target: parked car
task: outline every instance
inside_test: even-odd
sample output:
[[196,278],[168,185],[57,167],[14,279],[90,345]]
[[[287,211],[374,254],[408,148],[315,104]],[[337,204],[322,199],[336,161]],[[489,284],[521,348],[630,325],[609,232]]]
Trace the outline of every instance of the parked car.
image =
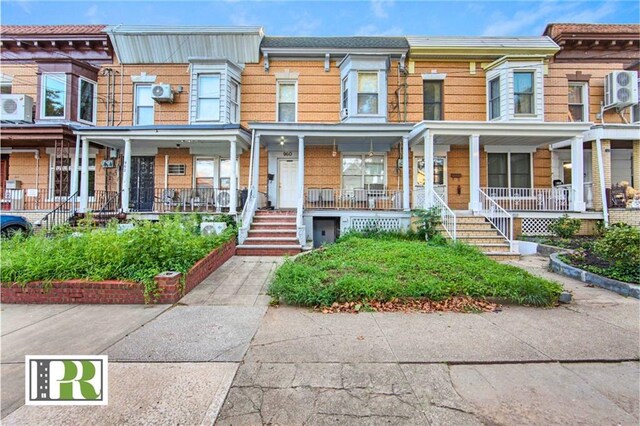
[[0,218],[0,232],[3,237],[7,237],[12,235],[18,232],[29,233],[32,231],[32,227],[29,221],[25,218],[21,216],[11,215],[2,215]]

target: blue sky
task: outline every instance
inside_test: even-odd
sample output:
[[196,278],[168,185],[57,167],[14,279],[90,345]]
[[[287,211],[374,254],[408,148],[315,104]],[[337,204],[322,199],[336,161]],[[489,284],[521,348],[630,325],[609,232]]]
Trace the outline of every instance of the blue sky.
[[1,24],[50,24],[89,23],[163,25],[262,25],[268,35],[483,35],[487,36],[514,35],[540,35],[548,22],[631,23],[639,23],[640,12],[638,0],[576,1],[413,1],[391,0],[329,1],[255,1],[232,0],[208,1],[77,1],[73,2],[17,0],[2,0]]

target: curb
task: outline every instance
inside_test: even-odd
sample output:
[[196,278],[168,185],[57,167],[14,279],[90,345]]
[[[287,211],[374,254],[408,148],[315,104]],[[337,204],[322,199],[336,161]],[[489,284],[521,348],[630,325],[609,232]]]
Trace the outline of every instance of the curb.
[[565,276],[615,292],[626,297],[632,297],[640,300],[640,285],[632,284],[601,276],[572,266],[565,263],[559,259],[559,253],[550,254],[550,269],[555,272]]

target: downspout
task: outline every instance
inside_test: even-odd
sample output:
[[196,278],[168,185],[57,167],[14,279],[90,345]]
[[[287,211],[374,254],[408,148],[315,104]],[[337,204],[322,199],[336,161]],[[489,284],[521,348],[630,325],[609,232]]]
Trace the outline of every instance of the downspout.
[[165,190],[168,189],[168,171],[169,159],[169,155],[167,154],[165,154],[165,158],[164,177],[164,188]]
[[602,151],[601,136],[599,131],[596,137],[597,160],[598,164],[599,182],[601,189],[601,196],[603,208],[603,218],[605,226],[606,227],[610,226],[609,225],[608,206],[606,194],[605,182],[604,169],[604,165]]
[[122,123],[123,113],[123,82],[124,76],[123,71],[123,65],[121,62],[120,67],[120,91],[119,120],[116,126],[118,126]]

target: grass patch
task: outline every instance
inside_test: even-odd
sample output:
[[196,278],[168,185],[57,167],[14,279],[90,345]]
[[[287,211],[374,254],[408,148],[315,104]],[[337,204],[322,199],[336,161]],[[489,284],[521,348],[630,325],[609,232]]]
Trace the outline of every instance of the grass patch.
[[488,258],[476,249],[463,244],[439,245],[388,237],[369,238],[356,235],[349,235],[342,238],[338,242],[323,249],[285,262],[278,270],[269,291],[270,295],[287,303],[308,306],[330,306],[335,302],[340,303],[372,300],[381,301],[408,298],[423,298],[438,301],[455,296],[467,296],[481,299],[489,297],[499,298],[511,303],[540,306],[549,306],[555,304],[562,289],[561,285],[534,276],[519,268],[498,263]]
[[80,279],[96,281],[105,280],[125,280],[143,283],[146,299],[158,293],[154,276],[165,271],[176,271],[184,274],[199,260],[213,250],[234,238],[236,230],[234,226],[230,226],[219,236],[202,236],[199,231],[200,215],[171,215],[163,216],[159,222],[143,221],[136,222],[133,229],[119,233],[115,222],[102,230],[86,226],[79,229],[60,229],[55,237],[47,237],[43,234],[26,237],[19,235],[9,240],[3,241],[0,250],[0,274],[2,283],[15,283],[23,284],[35,281],[47,282]]

